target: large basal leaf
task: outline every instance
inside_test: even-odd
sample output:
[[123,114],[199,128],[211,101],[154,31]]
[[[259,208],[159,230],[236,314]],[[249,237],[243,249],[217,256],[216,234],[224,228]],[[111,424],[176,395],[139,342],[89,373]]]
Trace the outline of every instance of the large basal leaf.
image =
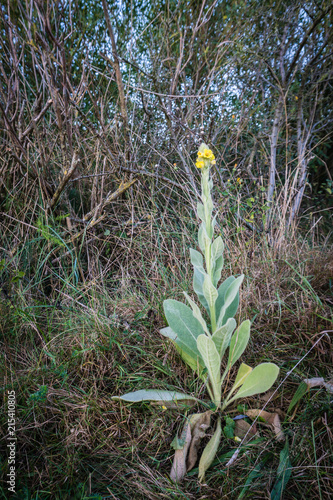
[[169,326],[160,330],[160,333],[167,338],[169,338],[174,344],[177,350],[181,356],[184,361],[200,376],[201,376],[204,365],[202,359],[197,351],[193,351],[186,345],[180,341],[176,334]]
[[245,275],[241,275],[231,283],[225,293],[224,298],[224,302],[219,313],[218,317],[217,326],[221,326],[226,322],[224,318],[228,309],[233,303],[237,298],[238,293],[239,295],[239,289],[241,285]]
[[227,370],[229,370],[241,356],[246,348],[250,337],[250,328],[251,324],[250,320],[244,320],[233,335],[230,343]]
[[209,307],[203,293],[203,285],[206,274],[205,272],[201,272],[198,268],[194,268],[193,284],[193,288],[194,290],[197,295],[200,302],[207,311],[208,313],[209,311]]
[[178,339],[184,344],[190,348],[193,352],[198,354],[196,341],[199,335],[203,334],[204,332],[203,328],[199,321],[194,317],[191,309],[184,304],[173,299],[166,299],[163,304],[165,315],[169,325],[173,331],[177,334]]
[[234,318],[230,318],[227,323],[215,331],[212,337],[215,344],[221,360],[230,344],[232,334],[236,327],[236,322]]
[[212,437],[206,446],[203,452],[199,462],[199,481],[201,482],[204,480],[205,474],[208,469],[212,463],[214,459],[218,449],[221,439],[222,432],[221,423],[221,417],[219,417],[217,421],[217,426],[215,431]]
[[170,327],[166,327],[162,329],[161,328],[160,332],[162,335],[168,338],[173,341],[175,341],[177,339],[177,335]]
[[195,357],[194,354],[189,354],[189,351],[187,347],[186,347],[177,339],[175,343],[176,350],[178,351],[181,357],[186,364],[204,381],[205,381],[207,377],[203,375],[203,372],[206,371],[204,363],[200,355]]
[[229,401],[230,403],[235,400],[240,398],[247,397],[265,392],[270,389],[276,380],[278,376],[279,372],[279,368],[275,364],[271,363],[262,363],[253,369],[251,373],[247,376],[243,384],[236,395],[232,397]]
[[160,390],[140,390],[128,393],[121,396],[113,396],[112,399],[121,400],[129,402],[155,401],[173,401],[190,400],[194,400],[199,401],[195,397],[182,393],[174,391]]
[[204,363],[207,369],[210,380],[213,388],[214,396],[219,398],[220,384],[220,357],[216,348],[215,344],[211,338],[204,335],[200,335],[197,340],[197,347],[200,353]]
[[218,294],[217,290],[212,283],[210,276],[206,274],[204,279],[203,286],[203,293],[206,300],[211,311],[214,308],[215,304]]
[[208,327],[207,326],[206,322],[202,316],[201,312],[199,308],[195,302],[190,298],[188,294],[185,291],[183,292],[186,298],[192,309],[193,314],[194,316],[200,323],[205,332],[209,335]]
[[[185,344],[177,337],[175,341],[174,342],[177,349],[186,363],[188,363],[193,370],[193,366],[197,367],[198,365],[203,367],[204,365],[203,361],[197,349],[195,350],[197,351],[192,350],[189,346]],[[193,360],[193,365],[191,360],[190,364],[189,359]]]

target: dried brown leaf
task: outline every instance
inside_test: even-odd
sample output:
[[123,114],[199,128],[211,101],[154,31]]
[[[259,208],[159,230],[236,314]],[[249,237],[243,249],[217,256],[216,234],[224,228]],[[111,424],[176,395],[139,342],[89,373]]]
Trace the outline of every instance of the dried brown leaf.
[[242,419],[240,419],[235,422],[234,436],[239,438],[242,439],[246,436],[244,442],[248,442],[252,437],[256,435],[257,431],[256,424],[252,425]]
[[189,471],[194,467],[197,460],[198,451],[201,441],[206,435],[206,430],[210,427],[211,411],[206,412],[201,414],[193,415],[190,421],[191,426],[192,438],[189,450],[187,461],[187,471]]
[[[261,418],[256,421],[259,423],[270,428],[275,433],[277,441],[284,441],[285,437],[283,431],[281,427],[281,423],[279,415],[276,413],[271,413],[258,409],[253,410],[247,410],[246,415],[253,419],[258,416]],[[260,419],[264,419],[264,422],[261,420]]]
[[180,439],[184,441],[184,445],[182,449],[176,449],[174,459],[170,473],[171,479],[175,482],[180,482],[183,478],[186,472],[186,458],[187,454],[191,441],[191,427],[189,419],[184,426]]

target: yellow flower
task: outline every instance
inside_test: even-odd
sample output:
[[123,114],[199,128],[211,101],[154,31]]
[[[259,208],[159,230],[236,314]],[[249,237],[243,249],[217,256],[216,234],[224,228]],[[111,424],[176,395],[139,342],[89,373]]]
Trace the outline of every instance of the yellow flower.
[[207,159],[212,160],[216,159],[215,158],[215,157],[210,149],[204,149],[204,154],[202,156]]
[[198,151],[198,156],[199,158],[203,157],[203,153],[200,151]]
[[167,407],[163,405],[162,408],[163,410],[167,410]]
[[199,168],[203,168],[205,165],[204,161],[197,160],[196,163],[196,167]]
[[240,185],[242,181],[241,178],[238,177],[237,180],[237,181]]

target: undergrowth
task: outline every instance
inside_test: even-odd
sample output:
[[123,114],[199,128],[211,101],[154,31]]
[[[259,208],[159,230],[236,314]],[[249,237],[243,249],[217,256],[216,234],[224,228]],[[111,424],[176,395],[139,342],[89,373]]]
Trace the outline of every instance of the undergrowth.
[[[175,350],[158,332],[165,324],[161,304],[166,297],[181,298],[182,289],[192,290],[189,260],[186,250],[194,241],[196,225],[189,194],[147,201],[138,191],[135,199],[129,195],[115,203],[108,219],[93,236],[87,234],[80,243],[67,244],[63,220],[34,218],[26,229],[16,218],[3,226],[1,272],[1,363],[1,454],[2,498],[7,498],[6,403],[8,389],[16,391],[17,467],[17,499],[76,499],[93,498],[136,499],[175,498],[180,499],[269,498],[277,478],[283,444],[277,442],[270,430],[260,426],[257,436],[241,448],[236,462],[226,465],[239,445],[234,440],[224,438],[203,486],[197,482],[197,469],[192,470],[181,485],[174,485],[168,477],[172,460],[171,440],[184,423],[186,409],[181,413],[151,405],[130,405],[111,400],[111,396],[142,388],[173,389],[201,395],[204,404],[204,385],[198,380],[194,381]],[[224,274],[245,275],[238,318],[250,317],[253,324],[250,346],[241,358],[250,365],[269,360],[281,367],[279,382],[285,379],[265,409],[279,414],[289,443],[289,458],[293,471],[283,494],[284,499],[331,498],[333,494],[332,395],[323,388],[311,389],[287,416],[287,409],[300,382],[311,377],[322,377],[328,381],[332,376],[332,307],[333,251],[328,242],[295,231],[276,248],[260,233],[253,232],[225,207],[218,216],[218,227],[226,244]],[[262,408],[266,400],[259,396],[246,400],[247,408]],[[231,417],[240,412],[234,404],[228,412]]]

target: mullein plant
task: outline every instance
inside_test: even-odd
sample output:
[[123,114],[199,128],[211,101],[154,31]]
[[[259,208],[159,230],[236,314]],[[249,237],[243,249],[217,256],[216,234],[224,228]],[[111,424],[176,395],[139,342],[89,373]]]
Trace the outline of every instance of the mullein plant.
[[[203,480],[206,471],[214,459],[222,437],[221,413],[236,400],[265,392],[274,384],[280,370],[274,363],[263,363],[253,368],[244,363],[240,364],[235,380],[228,392],[224,386],[224,382],[229,380],[230,371],[246,349],[250,336],[250,320],[245,320],[238,327],[234,318],[239,304],[239,290],[245,275],[237,277],[231,276],[220,283],[224,260],[223,256],[224,244],[221,236],[214,237],[214,230],[216,223],[216,214],[213,218],[213,202],[211,194],[213,183],[210,177],[210,169],[216,162],[212,152],[204,142],[199,148],[196,166],[201,172],[201,200],[197,205],[197,213],[201,222],[198,232],[198,246],[200,251],[190,248],[190,258],[194,269],[193,288],[201,307],[184,291],[184,295],[189,305],[172,299],[164,300],[163,307],[168,326],[159,332],[173,342],[182,359],[205,384],[212,403],[212,409],[204,413],[192,415],[188,418],[180,439],[176,438],[173,443],[177,453],[181,450],[180,457],[184,464],[174,463],[171,473],[172,480],[180,480],[186,471],[194,466],[197,458],[198,443],[210,425],[210,414],[217,413],[215,431],[204,449],[199,462],[199,480]],[[153,401],[165,409],[181,402],[189,403],[198,399],[192,396],[174,391],[154,390],[140,390],[114,398],[130,402]]]

